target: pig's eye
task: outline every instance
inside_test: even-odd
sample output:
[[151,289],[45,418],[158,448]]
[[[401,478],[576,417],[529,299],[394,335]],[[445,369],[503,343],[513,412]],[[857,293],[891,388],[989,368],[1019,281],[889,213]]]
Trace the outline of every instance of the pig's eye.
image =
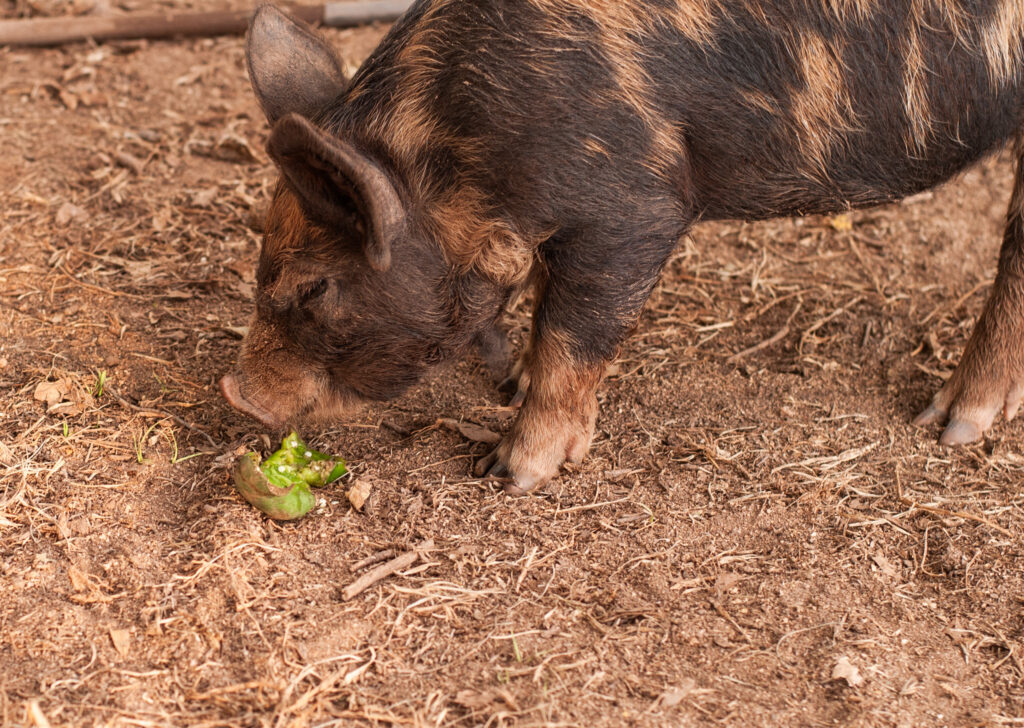
[[300,305],[306,304],[318,298],[324,294],[328,286],[328,281],[325,279],[320,279],[299,290],[298,301]]

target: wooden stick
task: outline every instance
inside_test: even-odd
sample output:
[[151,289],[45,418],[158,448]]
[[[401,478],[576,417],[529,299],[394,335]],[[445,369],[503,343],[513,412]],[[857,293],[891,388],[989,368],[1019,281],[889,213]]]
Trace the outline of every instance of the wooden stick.
[[784,338],[789,334],[790,330],[788,324],[781,329],[769,338],[762,341],[755,345],[734,354],[726,359],[726,363],[732,364],[750,355],[773,345]]
[[928,513],[935,515],[960,518],[977,522],[1001,533],[1009,538],[1013,538],[1014,534],[1009,530],[990,520],[978,515],[963,511],[954,511],[932,506],[927,506],[905,497],[901,496],[899,499],[901,503]]
[[[253,10],[236,11],[170,12],[149,15],[119,14],[20,19],[0,21],[0,46],[49,46],[91,39],[98,41],[183,36],[204,36],[241,33],[247,29]],[[285,5],[284,9],[295,17],[309,23],[319,23],[335,27],[346,27],[377,21],[391,21],[401,15],[411,4],[411,0],[352,0],[348,2],[335,2],[318,5]]]
[[368,572],[343,590],[343,599],[347,601],[358,595],[379,581],[398,571],[410,567],[420,556],[420,552],[433,549],[433,540],[427,540],[418,549],[400,555]]
[[352,565],[351,570],[354,572],[360,571],[365,568],[379,563],[395,556],[394,549],[385,549],[371,555]]
[[412,3],[412,0],[360,0],[345,2],[328,2],[323,5],[322,23],[327,26],[334,27],[347,27],[375,22],[395,20],[405,12]]
[[188,422],[176,415],[158,410],[148,410],[133,404],[120,396],[113,394],[113,396],[122,406],[134,411],[142,416],[152,416],[169,419],[184,427],[205,437],[212,447],[218,448],[218,445],[209,434],[199,427]]

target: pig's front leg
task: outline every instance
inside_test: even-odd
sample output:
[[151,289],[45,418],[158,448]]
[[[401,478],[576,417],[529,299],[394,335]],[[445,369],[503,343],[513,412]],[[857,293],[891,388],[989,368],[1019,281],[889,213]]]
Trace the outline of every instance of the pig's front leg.
[[960,363],[945,385],[936,393],[930,406],[914,420],[920,426],[948,422],[940,438],[942,445],[958,445],[977,441],[990,427],[1000,410],[1008,421],[1015,416],[1024,396],[1024,151],[1018,157],[1015,184],[1008,215],[995,283],[979,320],[967,345]]
[[570,245],[547,251],[544,257],[544,275],[538,285],[538,298],[530,341],[516,368],[519,391],[515,399],[522,402],[518,417],[495,451],[477,463],[476,474],[511,478],[505,492],[522,495],[552,479],[564,461],[579,463],[590,448],[598,409],[596,391],[621,342],[633,327],[663,264],[674,245],[675,238],[638,245],[596,249]]
[[524,494],[545,483],[556,475],[563,461],[580,462],[590,448],[598,410],[596,392],[606,368],[605,361],[587,361],[576,355],[568,333],[550,330],[539,333],[535,327],[529,367],[529,388],[525,393],[519,414],[510,431],[494,451],[477,464],[476,474],[511,478],[513,482],[506,486],[506,491],[515,494]]

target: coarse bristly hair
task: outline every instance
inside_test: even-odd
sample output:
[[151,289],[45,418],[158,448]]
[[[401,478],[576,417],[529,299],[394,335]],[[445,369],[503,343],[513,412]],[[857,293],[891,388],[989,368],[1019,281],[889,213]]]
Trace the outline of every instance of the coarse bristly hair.
[[[393,187],[408,226],[386,270],[368,270],[356,246],[338,242],[370,235],[358,195],[332,228],[311,220],[294,186],[281,188],[272,213],[280,232],[267,234],[261,259],[261,310],[326,380],[336,379],[361,396],[388,397],[416,378],[428,364],[454,354],[492,325],[511,294],[532,272],[542,271],[532,342],[535,387],[541,370],[551,381],[578,382],[589,398],[601,370],[631,328],[676,239],[698,220],[824,213],[893,200],[937,184],[1019,134],[1024,122],[1024,3],[1014,0],[665,0],[606,2],[595,0],[419,0],[396,24],[351,81],[309,116],[318,128],[366,156]],[[591,410],[582,399],[549,406],[543,417]]]

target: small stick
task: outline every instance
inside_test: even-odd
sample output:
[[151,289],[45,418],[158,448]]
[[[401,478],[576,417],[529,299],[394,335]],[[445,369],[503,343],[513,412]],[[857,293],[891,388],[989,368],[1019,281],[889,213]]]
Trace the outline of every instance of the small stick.
[[184,427],[203,436],[209,442],[212,447],[218,447],[217,443],[210,435],[200,428],[171,413],[148,409],[140,407],[131,403],[122,397],[114,394],[114,398],[123,406],[143,416],[155,416],[167,418]]
[[747,633],[738,623],[720,604],[713,600],[708,601],[718,615],[728,622],[743,638],[748,643],[752,641]]
[[358,562],[351,567],[353,572],[359,571],[367,567],[393,557],[395,553],[393,549],[387,549],[374,553]]
[[129,298],[141,300],[148,298],[145,296],[117,291],[96,286],[79,280],[70,274],[66,267],[62,266],[61,272],[72,282],[88,290],[103,294],[112,296]]
[[420,557],[421,552],[433,549],[433,541],[428,539],[418,549],[402,554],[379,566],[364,575],[343,590],[343,599],[347,601],[353,598],[378,582],[397,572],[410,566]]
[[627,496],[616,500],[587,504],[556,510],[555,515],[581,511],[591,510],[607,506],[614,505],[628,501],[631,497]]
[[518,593],[529,569],[530,569],[533,564],[533,560],[538,552],[538,547],[534,546],[527,557],[526,562],[516,582],[514,591]]
[[188,695],[188,700],[203,701],[218,696],[240,692],[259,689],[263,690],[274,689],[274,685],[264,680],[253,680],[243,683],[235,684],[212,689],[201,693],[192,693]]
[[39,728],[51,728],[51,724],[41,709],[38,700],[31,700],[27,705],[26,714],[31,718],[33,725]]
[[[102,14],[67,17],[16,19],[0,21],[0,45],[33,46],[47,46],[91,39],[96,41],[183,36],[207,36],[245,32],[253,10],[245,10],[168,12],[157,14]],[[393,21],[405,11],[412,0],[355,0],[350,2],[330,2],[317,5],[285,5],[286,12],[308,23],[319,23],[334,27],[346,27],[378,21]]]
[[748,356],[771,346],[784,338],[789,334],[791,328],[787,325],[773,335],[757,344],[735,354],[726,359],[726,363],[734,363]]
[[948,517],[956,517],[977,522],[999,532],[1008,537],[1012,538],[1014,534],[1007,529],[990,520],[980,516],[963,511],[953,511],[945,509],[921,504],[909,498],[901,496],[899,500],[904,504],[923,511],[936,515]]

